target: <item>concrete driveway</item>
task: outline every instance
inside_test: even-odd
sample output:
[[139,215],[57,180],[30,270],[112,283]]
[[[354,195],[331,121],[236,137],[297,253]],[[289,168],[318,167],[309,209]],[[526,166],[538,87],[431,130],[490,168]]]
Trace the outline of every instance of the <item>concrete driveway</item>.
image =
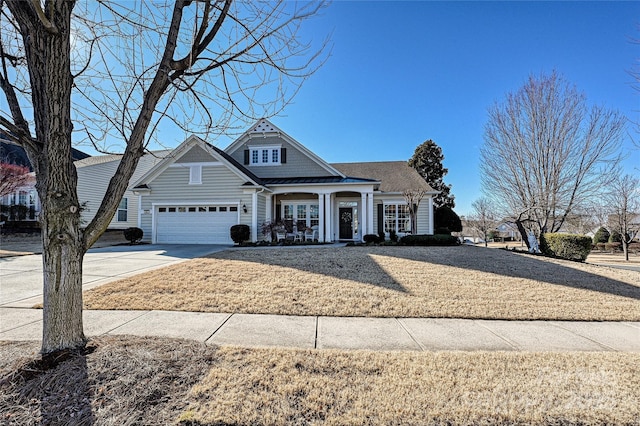
[[[228,249],[231,246],[211,245],[158,245],[116,246],[90,249],[85,256],[83,264],[83,289],[85,290],[120,279],[216,252]],[[43,279],[42,274],[42,255],[33,255],[10,257],[0,259],[0,307],[29,307],[42,302]]]

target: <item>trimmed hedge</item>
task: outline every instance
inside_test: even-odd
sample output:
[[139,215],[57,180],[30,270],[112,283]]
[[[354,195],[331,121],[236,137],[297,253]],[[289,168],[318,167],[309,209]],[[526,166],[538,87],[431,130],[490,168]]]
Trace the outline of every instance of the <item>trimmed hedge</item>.
[[230,231],[230,236],[234,243],[239,244],[250,239],[250,227],[245,224],[239,224],[231,226]]
[[400,243],[404,245],[411,246],[454,246],[460,244],[457,238],[450,235],[436,234],[434,235],[408,235],[404,236],[400,239]]
[[558,233],[548,233],[543,235],[550,253],[551,254],[557,257],[570,260],[585,261],[591,250],[592,246],[592,240],[589,236]]
[[142,239],[143,235],[143,230],[139,228],[135,227],[128,227],[130,228],[126,228],[123,232],[124,236],[124,238],[130,242],[130,244],[134,244],[138,242]]
[[373,234],[367,234],[363,236],[363,241],[368,244],[377,244],[379,241],[380,243],[379,236],[380,235]]

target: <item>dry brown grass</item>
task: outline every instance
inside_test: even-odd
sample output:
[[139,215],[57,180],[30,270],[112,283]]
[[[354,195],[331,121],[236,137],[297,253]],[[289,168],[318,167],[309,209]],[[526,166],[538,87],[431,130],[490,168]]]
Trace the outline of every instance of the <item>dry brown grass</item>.
[[215,349],[192,341],[131,337],[109,337],[94,338],[89,345],[90,353],[73,355],[54,368],[44,371],[32,368],[39,342],[0,342],[0,424],[5,425],[129,425],[172,424],[188,404],[187,395],[191,387],[204,377],[212,362]]
[[640,320],[640,273],[474,247],[346,247],[344,248],[245,250],[227,251],[136,276],[100,287],[85,293],[85,306],[89,309],[147,309],[270,314],[388,317],[432,317],[508,319],[601,320]]
[[32,364],[38,349],[38,342],[0,342],[0,424],[129,425],[174,424],[179,421],[190,425],[381,424],[582,424],[640,424],[640,380],[637,374],[640,357],[638,353],[589,353],[385,352],[218,348],[184,340],[106,336],[91,340],[88,353],[71,357],[50,370],[25,374],[24,367]]
[[334,425],[390,424],[638,424],[640,417],[640,384],[637,373],[640,354],[598,353],[533,354],[515,353],[383,353],[359,352],[260,350],[221,348],[217,354],[217,360],[206,379],[192,389],[191,397],[195,400],[181,418],[185,423],[202,425],[219,424],[311,424]]

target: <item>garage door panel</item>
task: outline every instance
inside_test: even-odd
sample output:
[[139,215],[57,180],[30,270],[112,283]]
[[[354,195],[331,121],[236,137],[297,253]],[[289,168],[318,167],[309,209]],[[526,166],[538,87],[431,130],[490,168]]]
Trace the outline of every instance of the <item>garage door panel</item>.
[[206,211],[177,211],[178,208],[171,207],[173,211],[169,211],[169,207],[158,207],[156,214],[156,242],[161,243],[188,244],[232,244],[229,232],[230,227],[238,222],[238,211],[229,211],[229,206],[222,213],[217,205],[214,211],[208,207]]

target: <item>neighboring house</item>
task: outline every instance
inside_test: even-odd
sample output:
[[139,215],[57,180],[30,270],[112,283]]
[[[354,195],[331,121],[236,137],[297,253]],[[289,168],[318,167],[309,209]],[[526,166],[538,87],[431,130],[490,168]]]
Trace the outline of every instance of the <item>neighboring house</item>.
[[[364,234],[395,231],[401,236],[409,232],[410,218],[402,192],[407,189],[422,189],[428,192],[418,207],[417,219],[418,233],[433,234],[433,196],[437,193],[405,161],[389,162],[329,164],[267,120],[261,120],[224,150],[215,147],[193,135],[173,150],[149,154],[142,157],[129,187],[111,224],[110,228],[140,227],[144,232],[144,239],[156,243],[231,243],[229,228],[235,224],[249,224],[252,242],[271,238],[260,231],[264,223],[282,220],[298,223],[298,228],[312,228],[319,241],[362,241]],[[95,157],[78,162],[78,194],[81,202],[87,202],[83,215],[88,222],[105,192],[107,183],[115,171],[120,156]]]
[[[40,201],[35,186],[36,181],[32,166],[24,149],[20,146],[10,141],[6,135],[0,132],[0,162],[12,164],[28,167],[33,177],[29,185],[17,188],[13,193],[0,196],[0,205],[5,206],[6,210],[11,210],[11,206],[16,206],[18,205],[26,207],[26,217],[17,218],[9,217],[10,220],[17,220],[36,221],[39,215],[41,208]],[[72,148],[72,156],[74,160],[78,160],[90,157],[89,155],[78,150]]]

